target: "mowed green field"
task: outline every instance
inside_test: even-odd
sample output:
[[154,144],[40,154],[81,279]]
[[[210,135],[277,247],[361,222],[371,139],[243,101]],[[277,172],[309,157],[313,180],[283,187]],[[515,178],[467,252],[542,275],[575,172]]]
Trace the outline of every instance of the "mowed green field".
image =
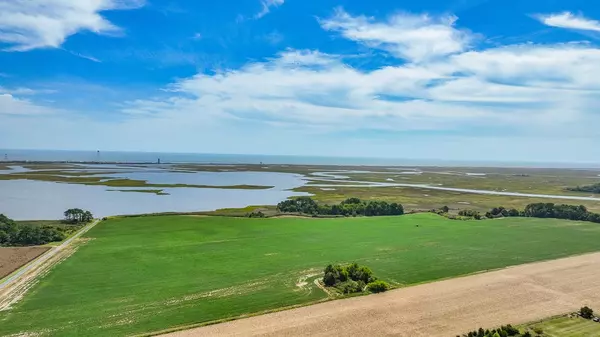
[[38,283],[11,310],[0,312],[0,335],[23,333],[66,336],[119,336],[154,331],[172,327],[216,320],[325,299],[327,295],[312,283],[328,263],[356,262],[369,266],[377,276],[396,285],[407,285],[518,264],[600,250],[600,228],[598,224],[557,220],[514,218],[480,221],[453,221],[430,213],[393,217],[319,219],[301,218],[281,218],[261,219],[187,216],[163,216],[114,219],[102,222],[85,235],[92,239],[81,246],[73,256],[58,265]]
[[577,317],[569,318],[571,317],[559,317],[534,324],[528,325],[529,328],[541,328],[545,336],[552,337],[600,337],[600,323],[595,322]]

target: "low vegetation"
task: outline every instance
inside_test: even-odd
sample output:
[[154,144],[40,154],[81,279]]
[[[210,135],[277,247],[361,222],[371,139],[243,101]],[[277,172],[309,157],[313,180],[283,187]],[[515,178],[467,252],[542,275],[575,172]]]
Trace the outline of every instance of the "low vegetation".
[[349,198],[338,204],[331,205],[327,204],[319,204],[310,197],[299,197],[299,198],[288,200],[281,202],[277,205],[277,209],[281,212],[288,213],[298,213],[312,215],[352,216],[374,216],[403,215],[405,210],[402,205],[397,203],[389,203],[385,201],[366,201],[356,198]]
[[35,222],[17,222],[7,217],[3,214],[0,214],[0,246],[26,246],[41,245],[64,240],[67,236],[76,231],[83,225],[93,220],[93,216],[91,212],[76,208],[70,209],[64,212],[65,217],[62,223],[48,222],[41,221]]
[[596,193],[600,193],[600,183],[595,183],[597,184],[588,185],[573,187],[566,188],[566,190],[576,192]]
[[[122,187],[125,188],[146,188],[151,189],[174,188],[201,188],[230,189],[260,190],[273,188],[273,186],[253,185],[244,184],[238,185],[209,185],[187,184],[177,183],[179,184],[168,184],[150,183],[144,180],[140,180],[124,178],[115,178],[108,176],[91,176],[89,172],[55,171],[34,171],[27,172],[4,174],[0,174],[0,180],[29,180],[53,182],[98,186],[104,186],[116,188]],[[118,172],[108,172],[101,172],[104,174],[113,174]],[[147,193],[144,189],[141,193]]]
[[591,308],[584,306],[576,313],[565,316],[566,317],[555,318],[536,323],[525,325],[519,328],[508,325],[492,330],[484,330],[481,328],[462,335],[462,337],[505,337],[509,336],[524,337],[544,336],[557,337],[583,336],[600,335],[600,324],[594,325],[585,324],[585,321],[594,319],[595,317]]
[[0,246],[20,246],[41,245],[57,241],[62,241],[66,236],[66,234],[58,228],[50,226],[41,226],[43,227],[22,225],[9,218],[2,214],[0,214]]
[[[502,326],[500,328],[489,330],[485,330],[482,328],[478,328],[480,329],[461,335],[464,337],[501,337],[514,336],[531,337],[531,333],[527,332],[522,334],[518,329],[510,325]],[[461,337],[458,334],[457,337]]]
[[359,293],[368,290],[372,292],[382,292],[389,289],[389,285],[385,282],[377,279],[369,268],[365,266],[360,266],[356,263],[344,266],[340,265],[328,265],[325,269],[322,281],[325,286],[334,288],[338,291],[343,294]]
[[[496,207],[489,211],[483,217],[479,212],[472,210],[461,210],[458,214],[460,219],[473,219],[477,220],[486,219],[491,219],[505,217],[521,217],[544,218],[550,218],[593,222],[600,223],[600,214],[589,212],[585,206],[581,205],[578,206],[561,204],[557,205],[553,203],[534,203],[526,206],[524,210],[520,211],[516,209],[507,209],[504,207]],[[450,218],[457,218],[447,215],[448,207],[433,211],[439,214],[445,214]]]
[[[600,226],[593,223],[551,219],[509,218],[504,221],[455,221],[430,213],[384,217],[318,218],[312,219],[289,217],[263,219],[178,215],[111,218],[90,230],[82,237],[85,241],[68,260],[57,265],[8,311],[0,311],[0,335],[84,336],[88,337],[136,335],[178,326],[208,322],[323,300],[329,296],[315,285],[314,280],[322,278],[324,265],[329,261],[355,261],[370,268],[378,278],[389,282],[391,286],[410,285],[514,265],[597,251],[600,238]],[[256,207],[243,212],[259,211]]]
[[594,318],[593,309],[590,308],[586,306],[585,306],[580,309],[579,314],[582,318],[588,319],[592,319]]

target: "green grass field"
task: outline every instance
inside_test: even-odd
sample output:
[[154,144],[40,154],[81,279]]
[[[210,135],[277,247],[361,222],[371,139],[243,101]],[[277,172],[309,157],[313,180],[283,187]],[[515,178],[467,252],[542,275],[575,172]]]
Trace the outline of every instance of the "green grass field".
[[397,217],[324,219],[286,218],[259,219],[191,216],[157,216],[114,219],[101,223],[85,235],[90,239],[71,257],[57,266],[29,291],[27,295],[9,311],[0,312],[0,335],[23,333],[68,336],[119,336],[154,331],[172,327],[216,320],[325,299],[326,295],[312,283],[327,263],[357,262],[369,266],[377,276],[398,286],[407,285],[513,265],[600,250],[600,225],[556,220],[515,218],[481,221],[454,221],[431,214],[417,214]]
[[531,329],[536,328],[541,328],[544,334],[542,335],[549,337],[600,337],[600,323],[595,322],[577,317],[570,318],[568,317],[559,317],[528,325],[526,327]]

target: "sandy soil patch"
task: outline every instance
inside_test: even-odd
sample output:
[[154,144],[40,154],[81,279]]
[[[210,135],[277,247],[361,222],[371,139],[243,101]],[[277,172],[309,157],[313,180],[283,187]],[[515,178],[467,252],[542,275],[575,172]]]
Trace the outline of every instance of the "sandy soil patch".
[[51,247],[0,247],[0,279],[1,279],[10,274],[21,267],[37,257],[47,251]]
[[533,321],[575,310],[586,304],[596,309],[600,304],[600,252],[575,257],[525,265],[459,278],[395,290],[382,294],[340,300],[193,329],[165,335],[171,337],[218,336],[356,336],[364,335],[381,336],[442,337],[453,336],[481,327],[492,327],[510,323],[514,325]]

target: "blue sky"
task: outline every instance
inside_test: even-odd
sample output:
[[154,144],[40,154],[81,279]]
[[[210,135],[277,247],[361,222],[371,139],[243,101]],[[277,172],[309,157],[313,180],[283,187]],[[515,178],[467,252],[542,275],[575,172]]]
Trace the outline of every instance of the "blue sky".
[[0,2],[0,148],[151,151],[174,152],[356,156],[461,160],[599,162],[600,153],[600,4],[587,0],[393,0],[246,0],[232,1],[136,0],[11,0]]

